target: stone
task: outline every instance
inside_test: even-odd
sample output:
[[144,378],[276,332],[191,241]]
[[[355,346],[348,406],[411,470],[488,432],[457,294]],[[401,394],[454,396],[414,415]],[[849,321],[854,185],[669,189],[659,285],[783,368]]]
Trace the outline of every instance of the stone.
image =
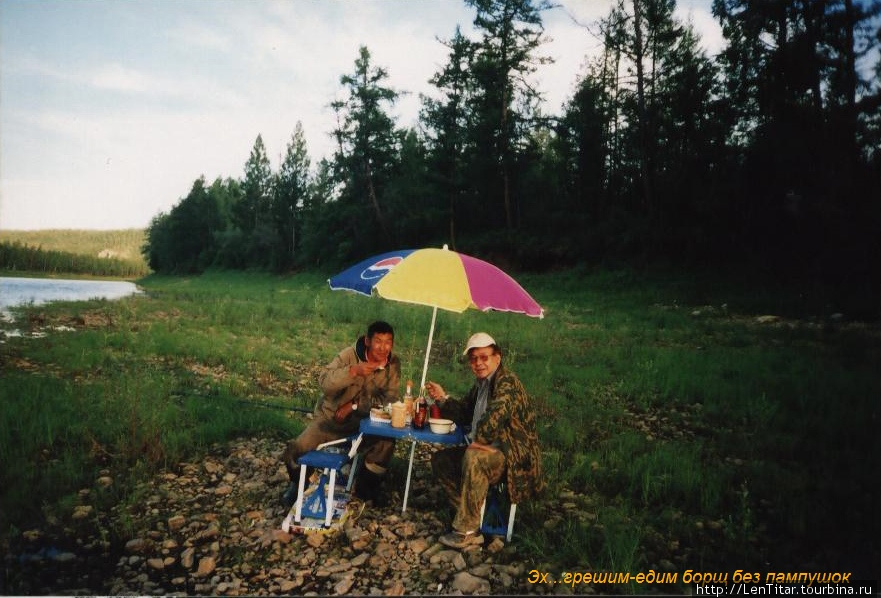
[[394,557],[396,552],[395,547],[391,543],[385,542],[379,542],[374,549],[374,553],[381,558],[388,560]]
[[782,319],[778,316],[774,315],[763,315],[755,318],[755,321],[760,324],[764,324],[777,323]]
[[408,546],[409,550],[418,555],[422,554],[424,552],[428,549],[428,541],[424,538],[417,538],[408,542]]
[[279,588],[283,594],[290,594],[294,590],[299,587],[302,583],[302,578],[295,578],[292,580],[283,580],[280,584]]
[[351,566],[356,568],[360,567],[366,563],[370,555],[367,553],[361,553],[349,562]]
[[180,558],[182,566],[186,569],[191,569],[194,563],[195,551],[194,547],[189,547],[182,552]]
[[444,549],[444,545],[438,543],[434,543],[434,544],[424,551],[423,551],[421,555],[422,559],[430,561],[433,556],[439,552]]
[[183,527],[186,522],[186,518],[182,515],[175,515],[167,520],[168,529],[171,531],[175,531],[179,530]]
[[498,579],[501,584],[503,588],[508,589],[512,587],[514,583],[514,579],[507,572],[501,571],[498,575]]
[[451,563],[456,556],[461,556],[461,553],[457,550],[448,549],[444,549],[434,554],[429,558],[429,562],[433,564],[446,563]]
[[75,507],[72,516],[73,520],[81,520],[86,518],[90,516],[93,511],[93,507],[90,505],[82,505]]
[[128,541],[125,545],[125,551],[128,553],[143,553],[147,549],[148,543],[146,539],[140,538],[136,538]]
[[27,530],[22,533],[22,535],[26,540],[31,541],[35,541],[42,536],[42,531],[35,529]]
[[216,561],[214,557],[210,556],[206,556],[201,558],[199,562],[198,567],[196,574],[197,577],[205,577],[211,574],[215,570],[216,566]]
[[397,580],[383,592],[384,595],[389,596],[400,596],[404,595],[406,590],[404,584],[399,580]]
[[457,590],[464,594],[477,594],[484,595],[489,594],[491,589],[489,581],[480,577],[475,576],[468,572],[463,571],[454,576],[451,586],[454,590]]
[[64,563],[71,562],[76,560],[76,555],[71,552],[64,551],[56,554],[50,558],[55,562],[60,563]]
[[505,546],[504,540],[499,537],[494,537],[488,545],[486,550],[491,554],[495,554],[502,551]]
[[293,540],[293,536],[289,533],[279,529],[275,529],[272,533],[272,541],[284,544],[288,544]]
[[334,586],[334,595],[346,595],[354,584],[354,580],[353,576],[349,575],[342,579],[337,582]]
[[461,571],[465,569],[468,565],[466,562],[464,557],[461,552],[456,552],[452,559],[451,563],[457,571]]
[[472,568],[469,572],[473,575],[484,578],[493,578],[493,566],[487,563],[483,563]]
[[163,559],[157,558],[151,558],[147,560],[147,564],[151,569],[158,570],[162,570],[166,567]]

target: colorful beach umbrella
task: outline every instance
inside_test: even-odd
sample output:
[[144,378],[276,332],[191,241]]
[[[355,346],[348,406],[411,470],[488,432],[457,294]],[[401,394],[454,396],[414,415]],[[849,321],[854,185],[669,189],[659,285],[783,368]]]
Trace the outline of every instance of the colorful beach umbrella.
[[331,290],[347,290],[369,296],[374,294],[387,299],[433,307],[433,312],[420,389],[424,387],[438,308],[459,313],[471,308],[483,311],[503,311],[523,314],[539,318],[543,317],[543,309],[514,279],[493,264],[449,249],[445,248],[409,249],[389,252],[365,259],[328,280]]

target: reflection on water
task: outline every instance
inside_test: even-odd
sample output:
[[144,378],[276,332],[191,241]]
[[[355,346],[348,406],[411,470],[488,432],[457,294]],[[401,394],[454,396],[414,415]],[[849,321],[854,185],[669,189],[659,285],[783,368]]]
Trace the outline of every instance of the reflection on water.
[[96,299],[117,299],[141,292],[134,283],[123,281],[99,281],[32,278],[0,277],[0,313],[12,306],[31,303],[37,305],[53,301],[74,301]]

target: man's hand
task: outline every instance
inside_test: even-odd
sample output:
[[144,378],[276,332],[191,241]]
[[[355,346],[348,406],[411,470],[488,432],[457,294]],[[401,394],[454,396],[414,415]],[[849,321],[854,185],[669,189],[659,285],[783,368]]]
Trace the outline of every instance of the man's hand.
[[425,387],[428,392],[429,396],[436,401],[442,402],[447,399],[447,394],[441,385],[435,382],[430,381],[426,383]]
[[362,376],[366,377],[374,373],[375,371],[384,369],[384,365],[380,362],[373,363],[367,362],[360,362],[357,364],[349,367],[349,376],[352,377]]

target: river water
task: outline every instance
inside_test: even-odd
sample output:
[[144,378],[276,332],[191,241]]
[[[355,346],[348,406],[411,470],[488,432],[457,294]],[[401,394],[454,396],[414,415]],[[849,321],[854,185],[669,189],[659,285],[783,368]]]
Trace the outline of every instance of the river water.
[[0,277],[0,313],[7,312],[9,307],[29,303],[39,305],[53,301],[75,301],[95,299],[117,299],[141,292],[134,283],[123,281],[105,281],[34,278]]

